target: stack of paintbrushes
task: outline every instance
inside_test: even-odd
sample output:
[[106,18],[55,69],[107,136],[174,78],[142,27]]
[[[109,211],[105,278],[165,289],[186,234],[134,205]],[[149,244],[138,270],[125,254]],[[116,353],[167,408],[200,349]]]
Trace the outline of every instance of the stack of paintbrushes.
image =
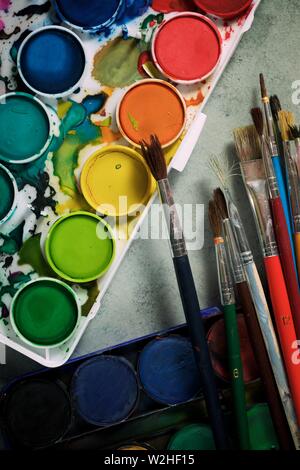
[[[226,183],[226,178],[222,177],[220,168],[215,161],[212,166],[223,185],[224,197],[221,190],[215,191],[214,203],[210,202],[210,221],[213,213],[218,214],[222,221],[229,258],[238,297],[243,310],[254,353],[258,364],[266,396],[282,448],[289,448],[291,435],[296,449],[300,449],[299,425],[300,421],[300,365],[297,338],[300,338],[300,296],[298,280],[300,272],[300,129],[296,126],[294,116],[290,113],[282,110],[278,99],[275,95],[269,101],[263,76],[260,74],[260,81],[263,109],[255,108],[251,110],[254,125],[234,130],[234,137],[242,174],[254,216],[261,247],[273,313],[272,317],[254,261],[239,213],[233,202]],[[243,411],[236,408],[237,419],[241,422]],[[218,247],[217,256],[220,265],[220,251]],[[220,281],[220,292],[224,285]]]

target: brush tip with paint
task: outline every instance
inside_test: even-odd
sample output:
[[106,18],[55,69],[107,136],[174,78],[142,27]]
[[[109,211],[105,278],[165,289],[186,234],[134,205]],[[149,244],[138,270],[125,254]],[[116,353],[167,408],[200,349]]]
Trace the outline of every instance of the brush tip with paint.
[[262,98],[264,98],[268,97],[267,91],[266,87],[263,73],[260,73],[259,77],[260,83],[261,94]]
[[263,136],[264,132],[264,125],[263,114],[260,108],[258,107],[256,107],[251,109],[251,114],[253,121],[254,125],[259,136]]
[[218,238],[222,237],[222,221],[219,213],[218,212],[217,206],[214,200],[210,200],[209,203],[208,211],[208,215],[209,221],[213,235],[215,239]]
[[279,99],[277,95],[272,95],[270,98],[270,103],[272,114],[274,118],[274,119],[278,120],[278,113],[282,108],[281,109],[281,104]]
[[288,141],[291,139],[292,135],[291,131],[291,127],[295,126],[295,117],[294,113],[288,111],[282,110],[281,109],[278,113],[279,127],[283,141]]
[[223,220],[225,220],[229,218],[226,199],[223,192],[220,188],[216,188],[213,193],[213,196],[217,211]]
[[156,181],[159,181],[167,178],[167,167],[165,159],[161,145],[159,140],[156,135],[150,135],[150,144],[144,141],[140,142],[142,154],[149,167],[152,174]]

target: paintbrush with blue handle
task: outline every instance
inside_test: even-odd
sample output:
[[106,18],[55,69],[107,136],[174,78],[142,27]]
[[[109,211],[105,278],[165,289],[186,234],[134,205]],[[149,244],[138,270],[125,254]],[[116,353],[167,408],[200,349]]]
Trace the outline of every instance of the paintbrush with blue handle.
[[219,400],[217,387],[206,340],[204,326],[200,314],[200,307],[188,256],[184,237],[167,174],[167,167],[163,152],[159,141],[157,137],[152,135],[149,144],[145,142],[141,142],[141,147],[142,153],[156,181],[169,232],[170,241],[172,256],[182,303],[188,326],[196,363],[201,376],[204,395],[217,449],[228,449],[228,444],[227,435],[225,430],[221,408]]

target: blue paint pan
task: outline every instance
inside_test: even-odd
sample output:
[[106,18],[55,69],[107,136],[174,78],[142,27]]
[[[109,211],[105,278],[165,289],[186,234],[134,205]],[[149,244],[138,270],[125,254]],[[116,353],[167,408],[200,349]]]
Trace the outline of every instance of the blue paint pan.
[[68,25],[88,31],[96,31],[108,28],[114,23],[122,6],[125,2],[125,0],[88,0],[90,1],[82,0],[54,0],[53,3],[56,11],[60,18]]
[[73,377],[71,387],[71,392],[74,408],[82,419],[92,424],[99,426],[109,425],[123,421],[130,415],[136,406],[139,394],[139,390],[135,372],[131,364],[125,358],[106,355],[102,355],[87,361],[78,367]]
[[35,93],[49,97],[61,97],[69,95],[75,91],[79,86],[86,66],[86,59],[84,49],[81,41],[77,35],[71,31],[63,27],[57,26],[46,26],[38,29],[29,34],[22,43],[18,52],[17,63],[18,71],[24,83]]
[[164,404],[172,405],[181,403],[190,400],[196,395],[199,390],[201,385],[198,370],[195,362],[191,343],[186,338],[174,335],[166,338],[159,338],[154,340],[147,344],[141,353],[139,358],[138,369],[140,381],[146,393],[153,399]]

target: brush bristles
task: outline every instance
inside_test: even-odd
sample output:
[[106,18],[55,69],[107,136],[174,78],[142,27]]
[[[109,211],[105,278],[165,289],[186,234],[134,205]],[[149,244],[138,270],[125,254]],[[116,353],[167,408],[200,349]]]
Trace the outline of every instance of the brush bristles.
[[165,159],[161,145],[156,135],[151,135],[150,140],[150,145],[144,141],[140,142],[142,154],[149,167],[152,174],[154,178],[158,181],[167,178],[167,167]]
[[264,76],[261,72],[259,76],[260,82],[261,94],[262,98],[268,97],[267,92],[264,79]]
[[263,115],[261,110],[258,106],[257,108],[252,108],[251,110],[251,114],[253,121],[255,127],[257,132],[260,137],[263,136],[264,132],[264,124]]
[[223,220],[229,218],[226,200],[223,191],[219,188],[218,188],[214,190],[213,194],[213,198],[216,205],[217,210]]
[[300,137],[300,126],[295,125],[291,125],[293,126],[290,126],[290,130],[291,136],[293,139],[299,139]]
[[252,125],[238,128],[233,130],[235,145],[237,154],[240,161],[247,161],[256,159],[261,158],[261,146],[260,142],[259,137],[255,128],[255,126]]
[[270,97],[270,104],[273,117],[277,122],[278,119],[278,113],[282,108],[281,109],[281,104],[279,99],[277,95],[274,95]]
[[208,216],[211,228],[214,238],[222,237],[222,220],[217,208],[215,201],[211,200],[209,202],[208,212]]
[[295,118],[294,113],[288,111],[282,110],[278,112],[279,126],[281,134],[283,141],[287,141],[290,140],[291,136],[291,132],[290,128],[295,125]]

